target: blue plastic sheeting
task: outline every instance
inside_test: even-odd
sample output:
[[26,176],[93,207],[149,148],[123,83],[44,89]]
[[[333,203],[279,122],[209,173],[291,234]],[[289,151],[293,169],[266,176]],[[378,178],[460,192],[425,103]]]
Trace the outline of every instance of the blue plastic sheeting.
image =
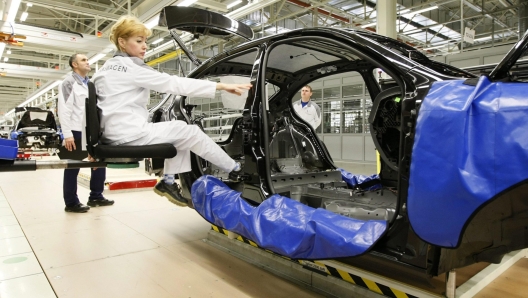
[[[358,187],[360,184],[368,182],[374,180],[380,180],[379,175],[375,174],[370,176],[362,175],[355,175],[343,169],[339,168],[338,169],[342,175],[343,180],[346,182],[349,187],[354,188]],[[380,182],[379,184],[377,184],[367,188],[367,190],[371,190],[369,191],[376,190],[382,188],[382,186]]]
[[191,191],[194,207],[206,220],[218,226],[241,235],[255,242],[261,247],[293,259],[323,259],[355,256],[366,252],[385,232],[387,225],[386,221],[378,220],[361,221],[342,216],[323,209],[315,209],[280,195],[274,195],[263,202],[257,207],[252,206],[241,198],[241,193],[233,190],[213,176],[202,176],[193,185]]
[[444,247],[457,247],[465,224],[476,210],[500,192],[528,178],[528,83],[514,83],[490,82],[487,77],[481,77],[477,86],[464,85],[462,80],[438,82],[434,83],[420,108],[412,157],[408,203],[409,219],[414,230],[424,241]]

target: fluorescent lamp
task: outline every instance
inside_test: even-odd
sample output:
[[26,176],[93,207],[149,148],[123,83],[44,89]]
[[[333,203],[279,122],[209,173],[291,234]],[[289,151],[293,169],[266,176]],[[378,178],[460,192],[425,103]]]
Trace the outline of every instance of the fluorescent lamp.
[[375,22],[373,23],[366,24],[359,26],[362,28],[366,28],[371,27],[377,25],[377,23]]
[[198,1],[196,0],[185,0],[176,5],[182,7],[186,7],[191,5],[195,3],[196,2]]
[[144,23],[144,24],[148,29],[152,29],[154,27],[158,25],[159,21],[159,19],[160,15],[158,14],[156,15]]
[[28,12],[25,11],[21,14],[20,21],[22,21],[22,22],[26,20],[28,15]]
[[154,50],[158,49],[165,46],[173,44],[174,41],[170,40],[172,41],[169,41],[153,49]]
[[27,7],[32,7],[33,5],[33,4],[29,2],[27,3],[26,4]]
[[417,11],[413,11],[408,13],[405,14],[407,15],[413,15],[418,14],[432,10],[436,9],[439,7],[437,6],[430,6],[432,7],[428,7]]
[[50,90],[54,88],[59,85],[62,81],[63,80],[58,80],[48,85],[42,89],[38,91],[38,92],[31,96],[25,101],[21,104],[17,106],[19,107],[21,107],[25,106],[30,103],[34,100],[38,98]]
[[163,41],[165,39],[162,38],[160,38],[156,40],[151,43],[153,45],[157,44]]
[[4,57],[3,61],[6,62],[10,59],[8,57]]
[[11,54],[11,50],[7,50],[6,53],[7,54]]
[[226,8],[229,9],[243,2],[241,1],[243,0],[237,0],[227,5]]
[[106,54],[110,52],[115,48],[113,46],[110,46],[106,48],[101,52]]
[[404,29],[403,33],[407,35],[421,32],[426,29],[416,28],[418,29],[412,29],[408,31],[405,31]]
[[6,46],[6,44],[4,43],[0,43],[0,57],[1,57],[3,53]]
[[492,36],[486,36],[488,37],[477,38],[479,39],[474,39],[474,42],[478,42],[485,41],[492,39]]
[[102,58],[106,56],[106,53],[100,53],[98,54],[97,54],[91,58],[90,58],[88,62],[90,63],[88,64],[93,64]]
[[449,44],[444,44],[443,45],[435,46],[421,49],[425,51],[436,49],[442,48],[446,46],[447,45]]
[[21,0],[12,0],[10,5],[6,22],[11,23],[15,22],[14,21],[18,10],[21,2]]
[[409,10],[411,9],[404,9],[397,12],[398,15],[405,14],[411,11]]

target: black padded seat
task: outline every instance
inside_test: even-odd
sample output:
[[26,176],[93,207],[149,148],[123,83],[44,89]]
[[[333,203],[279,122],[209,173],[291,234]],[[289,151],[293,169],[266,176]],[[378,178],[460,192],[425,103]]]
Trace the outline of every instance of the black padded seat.
[[88,86],[89,93],[86,102],[86,137],[88,153],[93,157],[98,160],[111,163],[115,162],[119,163],[136,162],[145,158],[171,158],[177,155],[176,148],[171,144],[167,143],[151,145],[133,146],[121,146],[105,145],[100,143],[100,111],[97,106],[97,96],[94,84],[89,81]]

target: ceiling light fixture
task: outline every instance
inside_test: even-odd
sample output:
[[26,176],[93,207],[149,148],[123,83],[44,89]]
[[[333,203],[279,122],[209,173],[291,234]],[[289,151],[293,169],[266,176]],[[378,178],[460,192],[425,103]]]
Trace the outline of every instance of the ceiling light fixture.
[[436,46],[425,48],[424,48],[421,50],[428,51],[430,50],[442,48],[448,45],[449,44],[444,44],[442,45]]
[[28,14],[28,13],[29,12],[25,11],[21,14],[20,21],[24,22],[25,21],[26,21]]
[[429,7],[416,11],[414,11],[410,12],[404,14],[406,15],[413,15],[418,14],[432,10],[436,9],[439,7],[437,6],[431,6],[433,7]]
[[6,22],[11,23],[13,23],[15,19],[17,12],[18,12],[21,1],[22,0],[12,0],[10,5]]
[[7,54],[11,54],[11,50],[7,50],[6,53]]
[[25,106],[30,103],[34,100],[38,98],[50,90],[54,88],[59,85],[62,81],[63,80],[57,80],[52,83],[44,87],[35,94],[30,97],[25,101],[21,104],[17,106],[20,107],[21,107]]
[[[14,21],[21,2],[21,0],[12,0],[9,8],[8,13],[6,20],[7,23],[12,23],[13,28],[14,26]],[[1,58],[3,54],[5,49],[5,43],[0,43],[0,56]]]
[[97,54],[88,60],[89,64],[93,64],[102,58],[106,56],[106,53],[101,53]]
[[144,24],[148,29],[152,29],[154,27],[158,25],[159,21],[160,14],[158,14],[156,15],[144,23]]
[[3,61],[6,62],[10,59],[8,57],[4,57]]
[[491,34],[490,36],[478,38],[473,40],[475,41],[473,42],[480,42],[489,40],[493,39],[492,38]]
[[378,25],[377,24],[376,22],[372,23],[366,24],[359,26],[362,28],[366,28],[374,26]]
[[241,1],[243,0],[237,0],[231,3],[226,6],[227,8],[228,9],[229,9],[243,2]]
[[150,43],[153,45],[155,45],[163,41],[165,39],[162,38],[160,38]]
[[195,3],[196,2],[198,1],[196,0],[185,0],[180,3],[176,5],[182,7],[187,7]]

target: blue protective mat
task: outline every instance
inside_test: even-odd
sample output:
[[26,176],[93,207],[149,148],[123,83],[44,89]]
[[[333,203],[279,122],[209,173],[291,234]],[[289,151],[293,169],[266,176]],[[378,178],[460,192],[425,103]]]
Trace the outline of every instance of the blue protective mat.
[[365,221],[348,218],[323,209],[315,209],[280,195],[273,195],[258,206],[253,207],[240,197],[241,193],[233,190],[213,176],[202,176],[192,185],[192,196],[194,207],[207,221],[252,240],[261,247],[294,259],[323,259],[356,256],[366,252],[384,233],[387,227],[386,221],[376,220]]
[[445,247],[457,247],[465,224],[476,210],[500,192],[528,178],[528,83],[514,83],[490,82],[487,77],[481,77],[477,86],[464,85],[462,80],[438,82],[434,83],[420,108],[412,157],[408,204],[409,216],[412,227],[419,237],[430,243]]

